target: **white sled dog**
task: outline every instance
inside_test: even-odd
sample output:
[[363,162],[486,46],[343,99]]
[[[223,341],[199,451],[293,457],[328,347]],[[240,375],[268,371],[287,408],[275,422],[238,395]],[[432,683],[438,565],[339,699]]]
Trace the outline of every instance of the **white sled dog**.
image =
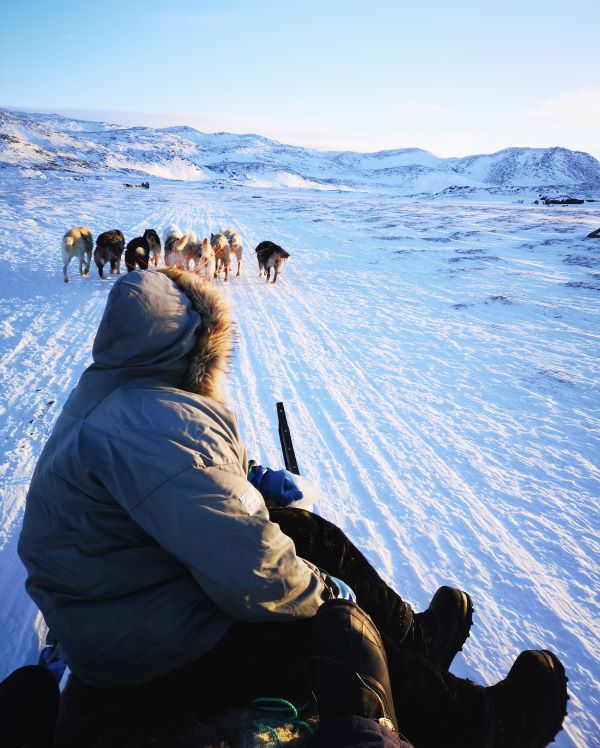
[[[213,283],[216,266],[215,253],[207,237],[202,242],[194,241],[187,242],[184,252],[185,256],[183,260],[183,269],[196,273],[207,281]],[[192,260],[194,264],[193,270],[191,267]]]
[[176,267],[186,269],[188,268],[190,256],[190,246],[198,243],[196,232],[192,230],[190,230],[181,237],[174,246],[174,250],[176,262]]
[[165,229],[163,233],[164,261],[166,266],[170,267],[176,265],[175,247],[183,235],[183,233],[177,225],[172,224]]
[[228,228],[223,230],[221,233],[227,238],[229,243],[231,252],[236,257],[237,263],[237,268],[236,277],[240,276],[240,272],[243,249],[243,243],[239,234],[233,230]]
[[185,266],[186,254],[185,249],[188,243],[197,242],[197,237],[195,231],[190,231],[184,234],[178,226],[173,224],[168,227],[163,233],[164,257],[165,265],[169,267],[176,266],[182,268]]
[[89,272],[93,248],[93,241],[92,232],[90,228],[83,226],[72,227],[63,237],[62,244],[63,274],[65,283],[69,282],[67,271],[68,265],[73,257],[79,257],[79,268],[81,276],[87,276]]
[[202,246],[199,275],[203,276],[207,282],[213,283],[216,270],[216,259],[214,251],[210,243],[208,238],[205,237],[202,242]]
[[223,233],[215,234],[211,233],[210,242],[215,254],[216,260],[216,265],[215,278],[219,275],[222,270],[224,270],[224,282],[228,281],[228,279],[231,263],[231,249],[227,238]]

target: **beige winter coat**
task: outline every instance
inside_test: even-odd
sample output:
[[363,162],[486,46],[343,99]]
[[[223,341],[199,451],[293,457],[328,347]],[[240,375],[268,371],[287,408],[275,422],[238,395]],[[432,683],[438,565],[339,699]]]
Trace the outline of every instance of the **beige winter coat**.
[[40,457],[28,493],[19,552],[28,573],[27,590],[41,610],[52,633],[60,640],[70,669],[89,685],[106,687],[144,683],[188,663],[206,652],[223,636],[234,618],[249,621],[288,620],[312,617],[322,602],[323,585],[317,573],[295,553],[293,542],[270,521],[262,497],[246,480],[247,460],[234,414],[219,402],[220,382],[232,348],[232,329],[229,314],[216,290],[188,273],[169,268],[163,272],[136,271],[120,278],[111,290],[93,347],[93,361],[69,398]]

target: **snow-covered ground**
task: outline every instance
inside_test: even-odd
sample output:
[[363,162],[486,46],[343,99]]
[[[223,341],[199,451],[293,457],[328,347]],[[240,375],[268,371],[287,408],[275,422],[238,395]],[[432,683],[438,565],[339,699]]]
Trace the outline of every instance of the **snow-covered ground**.
[[[36,660],[41,624],[23,588],[24,573],[15,551],[28,483],[37,458],[66,397],[89,361],[95,330],[113,279],[101,281],[93,265],[89,278],[80,279],[73,261],[66,286],[61,273],[60,238],[71,225],[88,224],[95,233],[119,227],[128,238],[174,222],[201,235],[229,225],[240,231],[246,247],[241,276],[219,285],[234,307],[239,335],[228,392],[252,457],[278,468],[282,463],[276,428],[275,401],[284,400],[302,473],[320,487],[320,512],[342,526],[390,583],[420,611],[440,584],[458,585],[472,593],[477,611],[471,636],[452,670],[487,685],[504,676],[519,650],[546,647],[562,656],[570,681],[569,715],[558,746],[594,746],[600,734],[599,556],[600,440],[600,241],[582,239],[600,224],[599,203],[562,207],[459,200],[413,200],[353,192],[247,188],[222,189],[206,183],[153,182],[150,190],[124,189],[121,180],[26,179],[6,170],[0,182],[0,374],[2,378],[0,488],[0,679],[19,665]],[[265,238],[286,246],[292,258],[276,286],[259,279],[252,249]]]

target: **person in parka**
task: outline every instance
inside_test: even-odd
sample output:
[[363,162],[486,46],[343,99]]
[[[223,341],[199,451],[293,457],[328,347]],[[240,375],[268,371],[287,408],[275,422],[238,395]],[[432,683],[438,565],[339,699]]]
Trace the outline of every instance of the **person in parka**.
[[[418,614],[389,587],[339,529],[312,513],[292,508],[268,509],[262,495],[248,478],[248,461],[234,414],[224,405],[221,390],[234,340],[230,313],[219,292],[189,272],[167,267],[159,271],[133,271],[112,286],[93,346],[93,360],[69,397],[36,466],[29,489],[18,551],[27,571],[26,587],[62,648],[71,675],[62,699],[57,745],[82,745],[79,729],[91,720],[104,708],[119,711],[126,723],[136,715],[148,723],[160,712],[194,715],[227,705],[244,704],[257,695],[305,698],[311,620],[324,601],[341,593],[336,577],[353,587],[358,604],[373,618],[385,642],[403,731],[418,745],[439,745],[439,723],[453,734],[444,745],[480,745],[467,737],[489,733],[495,725],[493,698],[483,689],[446,672],[469,633],[473,606],[467,593],[446,586],[437,591],[427,611]],[[274,474],[255,470],[257,486]]]

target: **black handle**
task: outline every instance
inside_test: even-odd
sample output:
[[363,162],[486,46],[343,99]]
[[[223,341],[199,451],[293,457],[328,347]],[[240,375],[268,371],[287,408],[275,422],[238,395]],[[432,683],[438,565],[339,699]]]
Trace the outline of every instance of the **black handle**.
[[291,436],[284,407],[283,402],[277,402],[278,428],[281,445],[285,466],[288,471],[296,475],[300,474],[297,463]]

